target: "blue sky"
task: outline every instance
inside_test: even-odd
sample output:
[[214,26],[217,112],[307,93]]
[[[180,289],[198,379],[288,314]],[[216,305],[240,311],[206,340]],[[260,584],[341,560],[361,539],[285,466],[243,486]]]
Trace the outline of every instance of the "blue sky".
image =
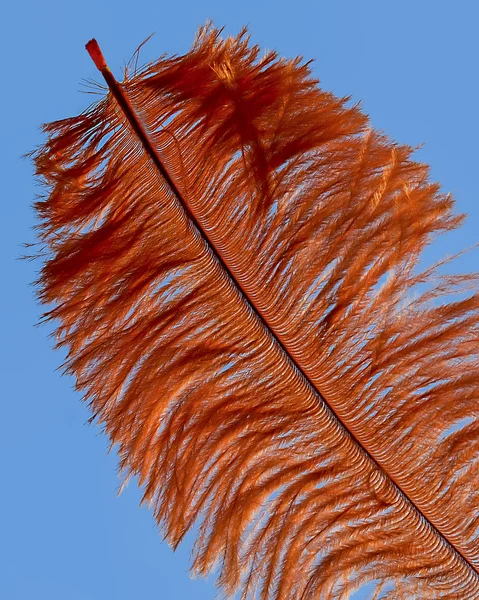
[[[479,241],[479,207],[477,186],[479,125],[477,102],[479,87],[477,75],[479,4],[474,0],[404,0],[395,3],[382,0],[212,1],[177,0],[173,2],[84,0],[80,2],[20,1],[2,8],[2,142],[1,146],[3,187],[1,253],[3,284],[0,296],[2,323],[1,365],[2,389],[0,451],[2,469],[0,571],[0,597],[10,600],[120,600],[145,597],[166,600],[209,600],[217,595],[212,581],[193,581],[187,576],[191,536],[175,554],[162,540],[147,509],[138,507],[140,494],[133,484],[118,497],[117,461],[99,430],[86,424],[89,415],[68,377],[60,377],[61,353],[53,352],[49,326],[35,327],[41,312],[31,288],[38,265],[17,260],[22,253],[21,243],[34,240],[32,202],[39,189],[34,182],[30,163],[20,157],[42,142],[39,124],[76,114],[87,106],[91,98],[79,92],[82,79],[100,78],[83,47],[86,41],[96,36],[116,76],[140,42],[153,32],[157,33],[141,52],[144,62],[162,54],[187,52],[198,26],[209,19],[233,34],[248,24],[254,42],[287,56],[302,55],[316,60],[312,68],[326,90],[361,101],[373,124],[399,141],[423,146],[416,156],[432,166],[432,176],[456,196],[458,210],[471,215],[462,231],[442,238],[426,253],[428,261]],[[454,269],[471,270],[478,267],[478,251],[462,256]]]

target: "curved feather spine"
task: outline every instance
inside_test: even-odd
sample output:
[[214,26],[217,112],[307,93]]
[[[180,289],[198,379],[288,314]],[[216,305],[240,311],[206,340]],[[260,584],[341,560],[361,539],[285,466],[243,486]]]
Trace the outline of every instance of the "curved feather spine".
[[[251,309],[257,316],[268,334],[280,348],[290,362],[299,372],[316,395],[319,401],[325,405],[339,425],[373,464],[377,468],[388,477],[403,500],[414,509],[426,524],[471,570],[479,584],[479,573],[473,564],[454,545],[448,538],[423,512],[405,492],[383,465],[368,449],[366,443],[355,435],[353,429],[349,428],[328,402],[324,395],[313,383],[301,366],[294,358],[294,353],[289,350],[287,345],[273,329],[246,289],[240,283],[219,249],[215,245],[208,235],[194,211],[182,195],[148,136],[127,96],[106,65],[100,69],[109,87],[145,150],[168,183],[186,215],[194,225],[205,244],[212,252],[218,262],[240,294]],[[379,202],[380,198],[375,197],[375,203]]]

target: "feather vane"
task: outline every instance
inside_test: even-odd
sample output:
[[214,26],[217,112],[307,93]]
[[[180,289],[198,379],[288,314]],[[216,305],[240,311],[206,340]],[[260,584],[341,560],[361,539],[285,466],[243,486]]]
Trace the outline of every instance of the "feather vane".
[[438,266],[420,270],[420,254],[436,234],[458,227],[464,217],[453,213],[453,200],[429,180],[427,167],[411,159],[412,150],[373,130],[359,108],[320,89],[304,63],[258,52],[245,33],[223,40],[216,29],[203,28],[189,54],[162,59],[125,78],[122,87],[166,172],[162,174],[111,93],[80,116],[46,125],[47,143],[35,153],[36,169],[50,193],[36,205],[42,238],[50,250],[39,280],[41,301],[55,305],[45,316],[57,322],[58,345],[67,348],[66,367],[119,452],[122,470],[137,477],[170,543],[176,546],[195,523],[199,524],[192,569],[202,575],[219,567],[219,585],[226,595],[271,600],[326,598],[343,599],[364,583],[379,580],[375,598],[479,599],[478,498],[479,297],[476,275],[440,276]]

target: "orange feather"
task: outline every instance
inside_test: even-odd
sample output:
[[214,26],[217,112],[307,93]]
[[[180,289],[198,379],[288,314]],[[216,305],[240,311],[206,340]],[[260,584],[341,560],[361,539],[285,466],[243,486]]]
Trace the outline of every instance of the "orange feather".
[[203,28],[189,54],[161,59],[117,84],[93,41],[88,47],[112,91],[80,116],[45,125],[48,140],[35,154],[36,169],[49,192],[36,206],[42,239],[50,250],[39,280],[40,299],[53,305],[45,317],[57,321],[58,345],[68,349],[66,367],[118,451],[125,474],[137,476],[171,545],[176,546],[195,522],[200,522],[192,567],[201,575],[219,567],[219,584],[226,595],[267,600],[343,599],[366,582],[379,582],[374,598],[479,599],[478,500],[479,295],[476,275],[440,276],[436,268],[420,271],[421,252],[436,234],[459,226],[463,217],[453,214],[453,200],[428,179],[428,168],[411,159],[412,148],[396,144],[372,129],[359,109],[321,90],[304,63],[261,54],[244,33],[222,41],[218,30]]

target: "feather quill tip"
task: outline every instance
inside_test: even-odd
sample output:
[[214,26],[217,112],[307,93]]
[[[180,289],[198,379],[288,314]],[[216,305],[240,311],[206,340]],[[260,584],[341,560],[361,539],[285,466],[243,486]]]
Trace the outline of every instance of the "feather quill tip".
[[106,61],[99,46],[97,41],[93,37],[85,46],[85,47],[93,61],[96,67],[101,71],[108,68]]

